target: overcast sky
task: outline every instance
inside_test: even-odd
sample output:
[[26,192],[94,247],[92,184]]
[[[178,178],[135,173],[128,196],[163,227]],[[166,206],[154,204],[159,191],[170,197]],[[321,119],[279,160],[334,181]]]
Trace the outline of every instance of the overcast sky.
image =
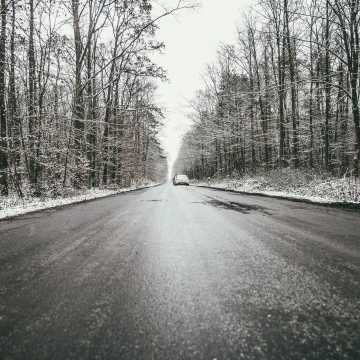
[[[233,43],[236,39],[236,27],[242,14],[248,7],[252,0],[200,0],[201,6],[196,10],[186,10],[180,13],[176,17],[172,16],[162,19],[159,23],[157,38],[165,42],[166,48],[163,55],[155,58],[157,62],[167,70],[170,83],[160,83],[158,91],[158,101],[166,110],[166,124],[162,134],[162,141],[171,163],[175,160],[182,136],[190,126],[190,120],[186,117],[189,112],[188,102],[202,85],[201,77],[205,70],[206,65],[215,61],[218,48],[221,43]],[[165,3],[172,5],[176,0],[162,0]]]

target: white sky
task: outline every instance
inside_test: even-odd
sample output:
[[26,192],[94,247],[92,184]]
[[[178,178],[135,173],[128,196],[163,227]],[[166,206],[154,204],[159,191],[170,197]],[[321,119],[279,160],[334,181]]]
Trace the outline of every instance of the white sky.
[[[162,143],[169,156],[170,167],[175,160],[180,145],[182,136],[190,126],[190,120],[186,117],[189,112],[188,101],[194,97],[196,91],[202,87],[202,81],[201,77],[204,73],[207,64],[213,63],[216,59],[218,47],[222,43],[232,43],[236,41],[236,26],[240,21],[242,14],[251,4],[253,0],[200,0],[200,8],[193,10],[184,10],[176,16],[170,16],[160,20],[157,38],[165,42],[166,48],[163,54],[156,58],[156,62],[164,67],[167,71],[170,83],[160,83],[158,91],[158,103],[166,109],[165,127],[162,133]],[[162,0],[169,7],[178,0]]]

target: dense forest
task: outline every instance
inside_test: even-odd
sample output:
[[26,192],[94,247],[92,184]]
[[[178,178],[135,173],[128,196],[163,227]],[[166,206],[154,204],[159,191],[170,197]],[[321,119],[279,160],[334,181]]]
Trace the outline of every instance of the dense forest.
[[184,7],[180,0],[172,9],[162,9],[158,15],[154,15],[152,2],[147,0],[1,0],[0,68],[0,189],[3,196],[13,192],[20,196],[46,194],[54,195],[61,194],[68,188],[75,189],[112,186],[127,186],[145,179],[156,181],[162,180],[167,175],[167,161],[158,139],[158,134],[163,122],[163,112],[156,104],[154,97],[157,79],[166,79],[165,71],[153,62],[151,54],[161,50],[165,44],[155,38],[158,20]]
[[204,85],[191,104],[191,115],[195,123],[185,137],[175,167],[175,172],[184,172],[193,178],[199,178],[261,172],[284,168],[320,171],[334,176],[359,175],[360,140],[359,85],[359,40],[360,0],[261,0],[258,4],[244,16],[238,28],[236,44],[223,44],[219,49],[217,62],[208,66],[204,79]]

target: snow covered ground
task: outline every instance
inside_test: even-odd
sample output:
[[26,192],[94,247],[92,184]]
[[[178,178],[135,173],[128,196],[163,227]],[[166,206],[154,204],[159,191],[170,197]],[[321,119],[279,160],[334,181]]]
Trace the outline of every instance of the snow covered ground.
[[300,171],[285,169],[272,171],[264,174],[253,176],[245,175],[247,176],[232,178],[228,177],[220,179],[218,178],[208,179],[207,181],[195,182],[196,185],[201,185],[256,194],[262,194],[272,196],[307,200],[319,203],[360,203],[360,179],[353,177],[345,177],[339,178],[310,173],[305,173]]
[[137,185],[132,187],[114,190],[93,188],[95,189],[78,191],[80,192],[76,195],[62,198],[32,198],[20,199],[16,196],[0,197],[0,219],[3,219],[24,214],[35,211],[53,208],[60,206],[77,203],[98,198],[109,196],[144,188],[155,186],[155,183],[149,183],[141,186]]

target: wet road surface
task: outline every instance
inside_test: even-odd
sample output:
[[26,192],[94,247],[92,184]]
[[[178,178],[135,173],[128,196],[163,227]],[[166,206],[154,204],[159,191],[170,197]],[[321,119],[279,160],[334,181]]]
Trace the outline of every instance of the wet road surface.
[[288,201],[242,195],[201,188],[165,185],[57,210],[29,214],[10,221],[0,221],[0,359],[241,359],[360,359],[360,212],[330,208]]

